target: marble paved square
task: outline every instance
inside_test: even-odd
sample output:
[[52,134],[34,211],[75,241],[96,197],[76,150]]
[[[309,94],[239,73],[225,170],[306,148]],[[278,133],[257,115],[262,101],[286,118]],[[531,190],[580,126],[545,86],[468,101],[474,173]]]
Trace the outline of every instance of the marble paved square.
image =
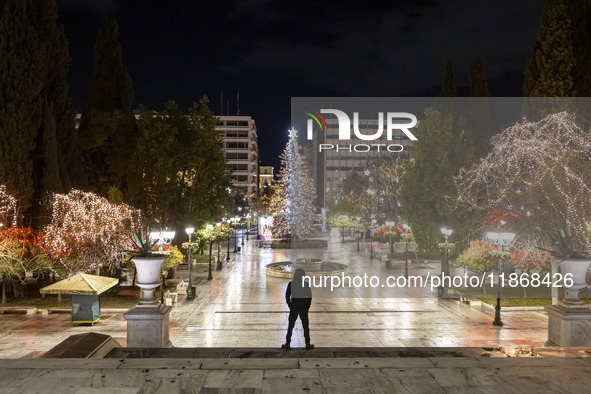
[[[278,347],[284,342],[288,313],[283,294],[289,279],[266,276],[266,264],[301,258],[315,258],[346,264],[348,274],[371,273],[383,277],[403,274],[403,263],[394,264],[391,270],[386,269],[384,261],[369,258],[368,243],[363,244],[359,253],[355,241],[330,243],[327,249],[296,249],[286,250],[258,249],[256,240],[251,240],[246,243],[242,253],[232,254],[229,262],[223,261],[223,271],[213,270],[214,280],[207,281],[207,264],[194,265],[193,273],[197,291],[196,299],[188,302],[182,295],[174,306],[171,315],[171,341],[175,347]],[[424,289],[419,294],[412,288],[406,296],[395,298],[314,298],[310,312],[310,325],[312,341],[316,346],[329,347],[455,347],[542,346],[547,338],[547,317],[544,311],[503,312],[502,317],[505,324],[502,328],[492,327],[492,315],[452,300],[440,300],[434,292]],[[0,358],[34,357],[51,348],[70,335],[92,331],[111,335],[124,346],[126,345],[126,323],[120,313],[106,310],[96,326],[72,326],[69,314],[0,315]],[[435,274],[440,270],[438,262],[409,263],[410,274],[422,275]],[[292,347],[304,347],[303,333],[298,320],[292,339]],[[178,268],[179,277],[186,276],[186,266]],[[225,247],[221,253],[225,258]]]

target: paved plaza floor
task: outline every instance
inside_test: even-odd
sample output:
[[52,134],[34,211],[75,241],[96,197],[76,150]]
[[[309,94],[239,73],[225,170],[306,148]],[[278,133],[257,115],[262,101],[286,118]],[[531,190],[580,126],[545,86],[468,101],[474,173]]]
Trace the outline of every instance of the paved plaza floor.
[[[171,342],[176,347],[279,347],[285,340],[288,312],[284,294],[288,279],[266,276],[266,267],[268,263],[305,258],[316,258],[348,265],[348,275],[370,272],[383,278],[389,275],[403,275],[405,264],[397,263],[388,271],[383,260],[369,258],[368,243],[362,243],[358,253],[356,241],[330,243],[328,249],[290,249],[286,250],[258,249],[257,242],[251,239],[244,245],[242,253],[232,254],[229,262],[223,261],[223,270],[213,272],[214,280],[207,281],[207,264],[194,265],[193,273],[197,287],[197,298],[189,302],[181,296],[171,312]],[[491,324],[493,316],[457,301],[438,299],[435,291],[426,288],[399,290],[396,298],[386,298],[378,290],[372,298],[366,293],[358,297],[342,298],[314,298],[310,312],[310,325],[312,341],[316,346],[327,347],[487,347],[510,346],[543,346],[547,338],[547,315],[542,311],[505,311],[502,315],[504,327],[496,327]],[[110,335],[126,346],[126,324],[121,311],[107,311],[96,326],[72,326],[69,314],[0,315],[0,358],[35,357],[51,348],[70,335],[92,331]],[[409,275],[437,274],[441,269],[437,262],[409,264]],[[294,347],[304,347],[301,325],[298,320],[292,341]],[[186,275],[181,268],[180,275]]]

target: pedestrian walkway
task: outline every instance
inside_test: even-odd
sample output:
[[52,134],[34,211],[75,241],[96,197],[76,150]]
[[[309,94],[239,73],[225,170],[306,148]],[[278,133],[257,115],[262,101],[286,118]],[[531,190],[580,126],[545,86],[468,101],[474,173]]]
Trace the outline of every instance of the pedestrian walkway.
[[[223,270],[217,271],[213,266],[213,280],[207,281],[207,264],[194,265],[193,275],[197,290],[196,300],[187,301],[182,295],[172,309],[170,321],[170,338],[175,347],[225,347],[275,348],[284,342],[288,315],[284,294],[288,279],[266,276],[266,264],[300,258],[318,258],[348,265],[348,274],[361,274],[369,271],[381,277],[403,274],[405,264],[394,264],[392,270],[386,270],[385,262],[378,259],[370,259],[367,243],[361,245],[361,251],[357,252],[357,242],[330,243],[328,249],[297,249],[286,250],[258,249],[256,240],[250,239],[241,253],[231,255],[231,261],[223,260]],[[492,326],[493,313],[481,311],[453,300],[438,300],[436,292],[428,289],[410,290],[396,298],[372,297],[368,294],[347,298],[314,298],[310,312],[310,327],[313,344],[322,347],[464,347],[534,346],[543,346],[547,338],[547,317],[543,311],[512,311],[502,312],[503,328]],[[126,343],[126,323],[121,313],[105,311],[96,326],[72,326],[69,314],[1,315],[0,320],[0,358],[35,357],[56,345],[70,335],[93,331],[110,335],[125,347]],[[437,274],[440,268],[437,263],[409,264],[409,273],[418,275]],[[298,321],[292,340],[292,347],[304,347],[303,334]]]

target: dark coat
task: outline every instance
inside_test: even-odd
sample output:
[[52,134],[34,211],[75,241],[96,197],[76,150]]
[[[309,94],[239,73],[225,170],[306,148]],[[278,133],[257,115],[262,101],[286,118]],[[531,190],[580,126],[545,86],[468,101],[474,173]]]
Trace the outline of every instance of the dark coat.
[[307,310],[310,308],[312,300],[312,293],[308,282],[305,282],[305,286],[301,287],[297,293],[298,298],[292,296],[292,282],[289,282],[286,291],[285,295],[286,301],[290,309],[299,310]]

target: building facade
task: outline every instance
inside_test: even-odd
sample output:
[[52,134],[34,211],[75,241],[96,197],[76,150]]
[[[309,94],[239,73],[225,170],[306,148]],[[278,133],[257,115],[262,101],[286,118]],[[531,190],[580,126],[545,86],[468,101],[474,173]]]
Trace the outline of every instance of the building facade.
[[274,178],[274,167],[272,166],[259,166],[259,190],[264,190],[265,187],[270,186],[272,185]]
[[[367,169],[368,162],[382,155],[398,155],[404,152],[408,154],[413,142],[407,138],[401,130],[393,130],[393,140],[387,140],[385,136],[375,141],[366,141],[354,137],[346,142],[338,139],[338,119],[326,119],[328,128],[326,132],[314,132],[313,143],[313,176],[317,198],[317,205],[323,213],[326,208],[326,194],[340,187],[340,182],[350,171],[357,171],[361,172]],[[374,134],[378,127],[378,119],[359,119],[359,132],[368,135]],[[319,151],[320,143],[333,148]],[[356,135],[352,131],[352,136]],[[386,149],[390,145],[390,150]]]
[[258,156],[257,131],[255,121],[249,116],[228,115],[226,116],[218,116],[218,124],[216,128],[220,134],[222,141],[222,148],[226,161],[226,166],[228,171],[232,176],[233,185],[244,193],[245,198],[250,202],[257,198],[259,185],[258,174]]

